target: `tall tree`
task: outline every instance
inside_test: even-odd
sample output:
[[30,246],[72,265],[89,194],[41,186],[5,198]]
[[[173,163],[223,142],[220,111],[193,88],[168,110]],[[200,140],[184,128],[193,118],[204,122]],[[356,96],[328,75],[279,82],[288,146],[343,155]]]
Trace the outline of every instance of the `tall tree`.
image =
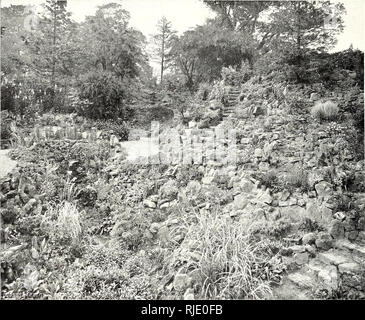
[[21,5],[18,6],[12,5],[13,6],[1,8],[1,70],[3,75],[5,76],[7,80],[12,80],[15,76],[21,78],[21,74],[24,74],[24,67],[27,54],[26,53],[27,48],[26,43],[27,31],[22,27],[24,26],[25,12],[26,7]]
[[[303,51],[309,48],[314,48],[320,50],[330,49],[335,42],[335,36],[343,30],[343,21],[342,17],[344,10],[343,4],[338,3],[334,4],[329,1],[311,1],[307,0],[297,1],[222,1],[202,0],[205,4],[217,13],[217,22],[225,29],[235,31],[241,33],[246,39],[251,38],[251,51],[253,54],[252,61],[256,60],[259,56],[268,52],[279,43],[287,49],[296,49],[299,58]],[[326,26],[326,21],[332,19],[330,27]]]
[[76,28],[76,24],[71,21],[71,13],[66,10],[66,1],[56,0],[47,0],[40,15],[38,27],[35,31],[30,33],[29,40],[29,46],[32,53],[30,67],[34,74],[34,78],[39,82],[41,87],[46,87],[47,96],[50,97],[49,107],[54,108],[55,104],[56,91],[66,89],[69,78],[72,74],[74,59],[74,36]]
[[87,17],[80,30],[81,39],[82,63],[84,67],[84,71],[97,68],[97,69],[110,72],[121,79],[126,78],[137,78],[146,67],[147,69],[148,60],[145,50],[146,40],[143,34],[129,26],[130,14],[117,4],[107,4],[109,5],[100,6],[95,15]]
[[126,115],[127,103],[139,96],[143,85],[142,81],[147,81],[151,73],[148,64],[147,55],[145,51],[146,41],[142,33],[129,26],[130,14],[118,4],[111,3],[99,7],[95,15],[87,17],[80,29],[79,37],[80,59],[78,71],[81,75],[78,84],[81,99],[89,99],[91,105],[87,111],[89,116],[97,118],[122,118]]
[[164,71],[168,69],[171,65],[172,58],[171,54],[171,50],[173,43],[176,38],[176,31],[172,29],[171,22],[166,19],[166,17],[162,17],[157,24],[157,33],[152,36],[152,41],[154,45],[154,56],[160,64],[160,81],[162,84],[163,80]]
[[222,28],[216,20],[212,20],[202,26],[199,26],[192,30],[187,31],[175,41],[171,52],[174,58],[175,65],[185,77],[187,87],[191,90],[195,89],[197,84],[202,81],[210,82],[221,77],[222,68],[230,66],[240,67],[244,59],[250,61],[253,54],[251,39],[246,37],[239,32]]
[[294,48],[299,53],[308,48],[323,51],[327,51],[335,45],[336,41],[336,36],[343,31],[343,15],[345,11],[343,4],[339,3],[334,4],[329,1],[285,1],[279,7],[270,14],[269,27],[273,33],[277,34],[277,39],[288,46]]
[[295,76],[296,80],[300,82],[305,81],[311,58],[312,53],[320,53],[327,52],[335,46],[337,39],[337,35],[343,31],[343,15],[345,11],[343,4],[339,3],[334,4],[329,1],[314,2],[312,1],[287,1],[271,13],[268,22],[268,27],[275,37],[271,44],[272,51],[276,52],[276,56],[280,58],[280,62],[281,66],[288,65],[291,71]]

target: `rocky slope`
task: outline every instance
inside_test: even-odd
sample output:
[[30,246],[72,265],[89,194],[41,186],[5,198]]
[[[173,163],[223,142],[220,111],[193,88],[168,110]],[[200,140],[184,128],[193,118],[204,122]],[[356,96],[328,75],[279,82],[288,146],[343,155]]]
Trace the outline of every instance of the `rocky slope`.
[[[70,174],[80,192],[73,199],[83,213],[84,241],[110,252],[102,260],[115,259],[114,242],[121,244],[129,257],[118,263],[110,281],[117,284],[122,272],[127,272],[129,281],[120,286],[120,292],[130,292],[129,298],[136,298],[135,287],[141,288],[145,298],[273,298],[280,299],[364,298],[365,190],[364,181],[364,162],[357,139],[359,134],[345,108],[336,121],[319,123],[311,117],[310,110],[318,96],[312,95],[313,87],[292,87],[290,91],[299,99],[274,93],[269,82],[249,90],[231,89],[231,108],[222,121],[209,129],[236,129],[235,144],[226,137],[214,136],[226,148],[217,152],[213,144],[205,144],[206,157],[199,164],[181,164],[183,146],[173,149],[176,162],[161,164],[161,160],[171,156],[168,141],[169,131],[162,132],[161,151],[149,159],[153,164],[126,160],[119,143],[103,143],[102,136],[91,142],[81,141],[38,142],[30,148],[13,152],[21,163],[37,162],[42,169],[37,170],[32,166],[1,181],[2,218],[3,222],[2,237],[7,240],[5,255],[13,248],[27,253],[32,264],[40,265],[40,249],[29,239],[34,235],[42,239],[53,239],[48,232],[43,230],[37,217],[47,214],[52,204],[50,200],[56,201],[65,177]],[[90,277],[90,268],[99,274],[107,272],[92,259],[94,247],[89,245],[84,250],[89,254],[75,253],[75,248],[58,243],[51,252],[63,252],[64,284],[55,294],[63,297],[70,293],[71,281],[76,281],[81,292],[71,294],[76,298],[93,297],[84,281]],[[233,268],[228,266],[243,250],[247,256],[256,250],[244,250],[257,243],[264,243],[262,252],[248,264],[260,295],[252,295],[255,286],[247,286],[247,282],[237,282],[238,291],[213,281],[209,286],[221,289],[218,293],[204,286],[208,280],[213,280],[214,271],[202,269],[215,261],[221,268],[222,279],[239,267],[243,259]],[[4,266],[2,276],[6,283],[16,283],[15,278],[22,279],[23,270],[11,258]],[[363,93],[356,93],[349,97],[344,93],[331,94],[327,92],[321,99],[336,99],[342,107],[350,103],[363,104]],[[223,236],[228,232],[245,245],[236,252],[225,252],[226,261],[215,260],[225,246],[237,250],[232,241]],[[210,133],[198,129],[197,125],[190,124],[190,134],[203,144],[209,140]],[[182,143],[187,139],[185,127],[176,128]],[[229,151],[236,152],[236,162],[230,162]],[[212,244],[212,236],[216,233],[221,237]],[[103,297],[111,295],[101,293],[100,285],[95,291]],[[29,178],[31,183],[23,184],[21,177]],[[50,163],[58,164],[54,172],[49,167]],[[247,239],[239,236],[242,232],[247,233]],[[43,262],[42,269],[52,268]],[[8,290],[11,298],[15,289]]]

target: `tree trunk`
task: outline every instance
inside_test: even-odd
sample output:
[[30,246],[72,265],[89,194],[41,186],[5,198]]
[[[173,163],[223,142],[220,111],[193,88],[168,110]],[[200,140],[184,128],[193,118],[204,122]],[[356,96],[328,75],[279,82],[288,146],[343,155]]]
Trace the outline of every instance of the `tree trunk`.
[[163,25],[162,39],[161,56],[161,71],[160,80],[160,84],[162,84],[163,80],[164,66],[165,50],[165,26]]
[[51,84],[52,89],[51,93],[51,97],[52,109],[54,109],[55,101],[55,91],[56,87],[55,78],[55,72],[56,60],[55,53],[56,47],[55,49],[56,41],[56,26],[57,12],[55,8],[54,10],[54,14],[53,19],[54,17],[53,30],[53,41],[52,60],[52,65]]
[[302,44],[301,25],[301,4],[302,3],[298,2],[297,13],[296,11],[297,17],[297,37],[296,41],[297,51],[297,64],[299,68],[299,73],[297,72],[296,74],[297,78],[297,82],[298,80],[300,82],[302,77],[301,76],[300,71],[301,73],[302,59],[302,53],[301,48]]

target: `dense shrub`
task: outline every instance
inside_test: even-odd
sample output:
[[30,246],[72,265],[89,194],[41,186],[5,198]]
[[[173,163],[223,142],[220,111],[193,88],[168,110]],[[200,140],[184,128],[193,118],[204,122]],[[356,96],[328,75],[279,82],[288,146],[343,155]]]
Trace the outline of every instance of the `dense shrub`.
[[272,170],[265,173],[261,174],[257,177],[259,180],[261,185],[263,185],[268,188],[273,188],[278,185],[279,181],[278,176],[276,171]]
[[308,191],[309,188],[308,183],[308,174],[304,169],[300,168],[293,168],[293,170],[292,170],[286,174],[285,179],[285,185],[290,189],[294,189],[298,188],[302,191]]
[[73,299],[98,299],[102,300],[119,299],[154,299],[157,295],[156,291],[157,287],[156,281],[153,277],[149,276],[153,264],[146,254],[140,253],[133,256],[116,242],[113,241],[108,243],[105,247],[95,246],[88,247],[84,255],[84,261],[82,266],[75,264],[70,267],[67,278],[58,298]]
[[15,112],[16,108],[16,98],[15,100],[16,89],[15,85],[11,83],[6,83],[8,84],[2,84],[1,87],[1,110],[6,110],[10,111]]
[[13,119],[12,115],[5,111],[2,111],[0,116],[1,124],[1,141],[3,144],[4,140],[9,140],[12,136],[11,124],[13,120]]
[[108,72],[90,72],[82,77],[80,83],[80,93],[79,97],[84,101],[83,105],[77,106],[76,111],[81,115],[92,118],[101,119],[113,119],[120,118],[125,119],[127,116],[127,111],[126,104],[131,98],[129,84],[125,81],[121,80],[115,76]]
[[205,82],[199,84],[199,87],[196,95],[198,99],[204,101],[208,100],[209,95],[212,89],[212,86],[209,84]]
[[94,124],[99,130],[112,131],[114,135],[116,135],[120,140],[125,141],[123,140],[128,140],[130,130],[126,122],[119,118],[118,119],[103,121],[104,120],[98,121]]

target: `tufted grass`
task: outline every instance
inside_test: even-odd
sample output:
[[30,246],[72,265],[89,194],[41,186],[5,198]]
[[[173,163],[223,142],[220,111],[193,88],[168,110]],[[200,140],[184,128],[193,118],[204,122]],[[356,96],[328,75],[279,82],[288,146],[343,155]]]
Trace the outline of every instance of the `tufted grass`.
[[330,121],[335,120],[338,118],[339,109],[337,104],[331,101],[328,101],[324,103],[322,102],[318,102],[312,107],[311,111],[311,115],[316,119],[320,121],[326,120]]
[[197,223],[190,226],[185,239],[189,244],[190,247],[196,248],[195,256],[199,257],[199,261],[194,260],[189,263],[189,270],[197,270],[201,283],[199,284],[200,290],[199,296],[203,299],[263,299],[269,297],[271,293],[270,285],[262,279],[264,271],[262,267],[267,261],[267,257],[265,253],[265,245],[261,242],[252,242],[246,227],[243,224],[226,219],[218,212],[203,213],[203,214],[196,212]]

